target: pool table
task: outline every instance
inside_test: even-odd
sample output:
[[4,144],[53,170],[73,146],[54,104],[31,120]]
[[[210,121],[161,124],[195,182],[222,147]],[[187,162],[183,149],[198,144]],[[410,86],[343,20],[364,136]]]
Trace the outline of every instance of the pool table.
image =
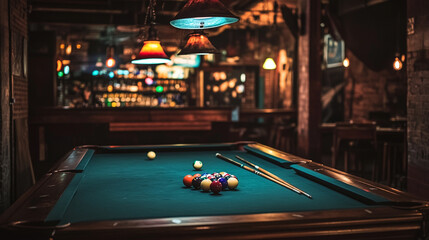
[[[412,239],[428,237],[428,203],[416,199],[405,193],[269,147],[255,142],[236,142],[238,143],[139,146],[84,146],[75,148],[61,160],[39,181],[0,216],[0,235],[18,239],[197,239]],[[186,174],[221,172],[222,170],[238,177],[238,189],[222,191],[216,194],[186,187],[181,181]],[[216,157],[216,152],[237,161],[237,155],[267,170],[309,194],[312,198],[299,194],[265,178]],[[199,172],[191,164],[196,160],[203,161],[203,167]],[[156,151],[157,157],[151,160],[146,157],[148,151]]]

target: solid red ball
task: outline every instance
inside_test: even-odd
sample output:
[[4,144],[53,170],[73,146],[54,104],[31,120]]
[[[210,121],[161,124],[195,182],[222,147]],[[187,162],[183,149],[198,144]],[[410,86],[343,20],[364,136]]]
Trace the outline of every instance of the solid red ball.
[[192,185],[193,176],[191,175],[186,175],[183,179],[183,184],[187,187],[191,187]]
[[222,189],[222,184],[218,181],[216,180],[212,182],[210,186],[210,189],[213,193],[218,194]]

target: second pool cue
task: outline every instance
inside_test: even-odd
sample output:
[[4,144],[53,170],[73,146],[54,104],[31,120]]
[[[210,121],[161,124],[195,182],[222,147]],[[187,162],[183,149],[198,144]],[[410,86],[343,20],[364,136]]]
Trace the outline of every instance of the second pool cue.
[[300,193],[310,198],[312,196],[298,188],[282,179],[279,177],[264,169],[260,167],[255,164],[252,163],[237,155],[235,157],[241,161],[248,164],[259,171],[266,174],[267,175],[283,183],[288,185],[292,188],[293,188],[297,189]]
[[[299,194],[303,194],[297,189],[292,187],[265,174],[259,171],[253,169],[249,167],[235,161],[229,158],[224,156],[219,153],[216,153],[216,157],[231,163],[246,170],[261,176],[265,178],[291,190]],[[309,195],[304,195],[310,198],[313,198]]]

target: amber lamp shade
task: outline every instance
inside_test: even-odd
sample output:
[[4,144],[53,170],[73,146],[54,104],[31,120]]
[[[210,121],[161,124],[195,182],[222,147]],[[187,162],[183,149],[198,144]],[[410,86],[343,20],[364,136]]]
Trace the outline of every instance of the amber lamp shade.
[[146,40],[148,41],[144,41],[144,44],[139,54],[135,59],[131,61],[134,64],[160,64],[167,63],[171,61],[165,53],[163,49],[160,44],[160,41],[154,40]]
[[263,64],[263,69],[269,70],[273,70],[276,69],[276,65],[275,61],[271,58],[266,58],[266,59]]
[[170,22],[171,26],[181,29],[205,29],[218,27],[236,22],[240,19],[236,16],[227,9],[223,3],[218,0],[189,0],[185,5],[174,18]]
[[219,52],[211,43],[207,37],[204,33],[192,33],[188,35],[188,39],[186,44],[178,54],[179,55],[191,55],[189,54],[198,55],[205,55],[219,53]]

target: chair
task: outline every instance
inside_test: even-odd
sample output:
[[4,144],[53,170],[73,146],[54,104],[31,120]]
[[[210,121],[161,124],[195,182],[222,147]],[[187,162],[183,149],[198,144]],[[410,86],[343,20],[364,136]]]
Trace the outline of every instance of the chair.
[[399,189],[404,187],[404,182],[406,174],[407,168],[407,151],[406,130],[402,128],[383,128],[378,131],[378,140],[379,144],[382,144],[383,149],[383,153],[381,165],[381,178],[376,180],[382,181],[385,184]]
[[276,148],[289,153],[295,153],[296,145],[296,126],[293,122],[292,124],[278,126],[276,130],[275,141],[274,145],[275,147]]
[[[377,143],[376,130],[376,124],[373,122],[362,122],[358,123],[351,121],[349,122],[345,122],[337,123],[334,129],[333,140],[332,159],[331,166],[335,168],[340,154],[342,149],[344,152],[344,171],[347,172],[349,171],[349,161],[352,156],[357,160],[356,157],[359,157],[360,153],[367,152],[374,154],[375,156]],[[373,158],[372,165],[372,180],[375,176],[375,171],[376,165]],[[358,163],[362,169],[362,160],[353,161]]]

